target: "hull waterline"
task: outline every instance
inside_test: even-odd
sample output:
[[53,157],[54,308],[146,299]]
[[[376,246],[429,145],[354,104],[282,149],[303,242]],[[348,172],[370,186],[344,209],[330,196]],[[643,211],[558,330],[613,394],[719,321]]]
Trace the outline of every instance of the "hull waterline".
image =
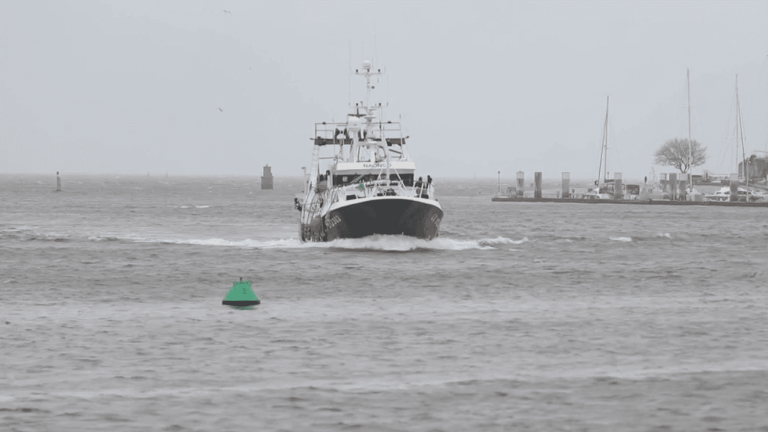
[[354,238],[361,238],[373,235],[401,235],[429,240],[438,236],[439,226],[444,214],[440,207],[426,200],[394,197],[386,199],[362,200],[330,209],[326,215],[317,217],[309,224],[302,224],[302,241],[332,241],[337,239]]

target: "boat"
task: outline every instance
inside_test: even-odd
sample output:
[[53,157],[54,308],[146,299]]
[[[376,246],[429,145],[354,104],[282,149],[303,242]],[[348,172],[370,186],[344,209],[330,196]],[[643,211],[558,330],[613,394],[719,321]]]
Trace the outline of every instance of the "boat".
[[665,188],[661,183],[658,175],[653,167],[652,170],[645,178],[638,197],[636,198],[641,201],[650,201],[669,200],[669,193],[665,192]]
[[[705,194],[704,199],[707,201],[730,201],[730,196],[731,192],[730,187],[721,187],[720,189],[712,193]],[[738,188],[739,195],[743,195],[746,194],[746,190],[742,188]]]
[[429,240],[437,237],[444,212],[435,194],[435,185],[431,178],[416,177],[416,164],[409,156],[406,146],[409,136],[404,136],[400,122],[384,121],[382,112],[386,105],[371,103],[371,92],[375,87],[371,80],[383,74],[381,69],[373,69],[371,61],[367,60],[353,73],[364,78],[366,85],[366,100],[355,104],[343,123],[325,122],[315,123],[312,158],[309,175],[305,177],[305,192],[294,200],[295,208],[300,211],[299,237],[302,242],[326,242],[340,239],[361,238],[373,235],[400,235]]
[[[745,139],[743,125],[743,120],[741,115],[739,95],[738,78],[737,74],[735,84],[735,106],[736,110],[735,125],[735,155],[737,160],[741,151],[741,161],[736,162],[737,172],[731,179],[731,186],[722,188],[714,193],[705,195],[705,199],[709,201],[730,201],[753,202],[765,200],[765,195],[762,190],[764,187],[754,183],[755,178],[754,173],[757,167],[756,161],[757,157],[754,152],[752,156],[747,157],[745,145]],[[763,177],[759,173],[758,178]]]
[[[737,199],[732,201],[749,202],[765,201],[765,194],[759,190],[754,189],[750,190],[742,187],[737,187]],[[707,201],[731,201],[731,189],[729,186],[723,187],[713,193],[707,194],[703,197]]]
[[607,165],[608,149],[608,126],[609,104],[609,97],[607,97],[606,108],[606,113],[601,146],[600,163],[598,173],[598,178],[594,183],[595,187],[582,194],[582,199],[614,199],[616,195],[616,184],[614,179],[608,179],[608,169]]
[[[505,184],[499,186],[498,190],[494,196],[494,198],[511,198],[517,196],[517,187],[511,186]],[[502,192],[502,188],[505,190]]]

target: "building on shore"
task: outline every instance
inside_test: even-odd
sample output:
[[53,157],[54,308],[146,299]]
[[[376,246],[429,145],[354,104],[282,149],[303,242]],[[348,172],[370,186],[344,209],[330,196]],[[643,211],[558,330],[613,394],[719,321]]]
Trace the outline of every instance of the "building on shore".
[[748,175],[750,184],[765,181],[768,175],[768,152],[762,151],[753,151],[749,158],[746,159],[746,173],[744,169],[744,161],[738,163],[738,173],[740,179],[746,179]]
[[262,190],[266,189],[271,190],[273,189],[273,177],[271,172],[271,168],[268,164],[263,167],[263,174],[261,177],[261,188]]

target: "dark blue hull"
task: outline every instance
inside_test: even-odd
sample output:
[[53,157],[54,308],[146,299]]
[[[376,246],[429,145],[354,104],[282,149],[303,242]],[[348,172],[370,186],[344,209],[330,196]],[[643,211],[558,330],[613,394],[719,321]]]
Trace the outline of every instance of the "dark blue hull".
[[361,200],[332,210],[323,217],[316,217],[311,224],[302,225],[300,232],[303,241],[329,241],[346,238],[360,238],[372,235],[402,235],[429,240],[438,236],[439,226],[444,214],[440,207],[425,199],[386,198],[388,199]]

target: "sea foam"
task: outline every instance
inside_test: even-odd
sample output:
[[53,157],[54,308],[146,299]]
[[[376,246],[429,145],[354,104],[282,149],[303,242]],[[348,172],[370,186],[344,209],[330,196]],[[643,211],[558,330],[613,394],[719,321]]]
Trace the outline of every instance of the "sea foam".
[[[450,250],[454,251],[469,250],[490,250],[497,249],[493,245],[521,244],[527,242],[527,238],[516,240],[503,237],[498,237],[494,239],[465,240],[446,238],[439,238],[428,240],[398,235],[374,235],[363,238],[355,239],[340,239],[328,242],[309,242],[303,243],[294,238],[285,239],[263,240],[246,239],[242,240],[228,240],[219,238],[201,239],[153,239],[129,237],[121,238],[126,240],[144,243],[156,243],[224,247],[235,247],[265,249],[323,248],[336,249],[398,251],[425,250]],[[89,240],[97,240],[92,236]]]

